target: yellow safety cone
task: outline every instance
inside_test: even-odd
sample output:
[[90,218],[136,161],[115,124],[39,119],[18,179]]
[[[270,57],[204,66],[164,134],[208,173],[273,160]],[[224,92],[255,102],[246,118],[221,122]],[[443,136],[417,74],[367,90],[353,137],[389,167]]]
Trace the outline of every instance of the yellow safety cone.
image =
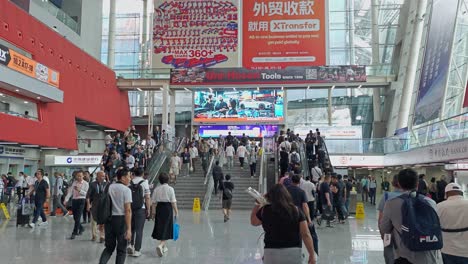
[[193,212],[199,212],[201,211],[200,200],[199,198],[194,198],[193,207]]
[[362,202],[358,202],[356,206],[356,219],[365,219],[365,215],[364,204]]

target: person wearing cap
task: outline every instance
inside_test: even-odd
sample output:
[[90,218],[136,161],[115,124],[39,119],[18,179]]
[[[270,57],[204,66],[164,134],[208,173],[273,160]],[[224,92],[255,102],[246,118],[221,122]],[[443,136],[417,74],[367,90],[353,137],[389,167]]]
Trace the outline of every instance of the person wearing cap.
[[438,204],[437,205],[437,213],[438,213],[443,233],[443,244],[442,253],[444,264],[457,264],[468,263],[468,200],[463,198],[463,192],[461,186],[456,183],[449,183],[445,189],[446,200]]

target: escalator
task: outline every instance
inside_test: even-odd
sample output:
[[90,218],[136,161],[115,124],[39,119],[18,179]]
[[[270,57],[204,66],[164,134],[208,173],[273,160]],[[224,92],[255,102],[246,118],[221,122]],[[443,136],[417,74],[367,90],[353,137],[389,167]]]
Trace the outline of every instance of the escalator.
[[175,150],[178,154],[185,146],[187,140],[186,136],[182,138],[175,138],[173,142],[169,142],[164,149],[164,150],[154,154],[152,158],[148,163],[146,171],[149,175],[148,180],[149,184],[153,184],[159,173],[164,172],[169,172],[169,166],[170,158]]
[[[319,167],[323,173],[332,173],[334,169],[333,168],[327,147],[325,142],[321,137],[319,147],[317,150],[318,157],[315,162],[318,162]],[[310,172],[314,165],[314,162],[312,158],[312,154],[308,153],[306,143],[302,141],[300,142],[296,142],[298,146],[298,151],[300,155],[301,159],[301,164],[304,178],[311,176]]]

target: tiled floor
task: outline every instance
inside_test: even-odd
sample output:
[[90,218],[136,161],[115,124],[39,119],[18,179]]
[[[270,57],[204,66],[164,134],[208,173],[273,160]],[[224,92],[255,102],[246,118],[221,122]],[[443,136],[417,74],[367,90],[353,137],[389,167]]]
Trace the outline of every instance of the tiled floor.
[[[170,263],[179,264],[232,263],[240,264],[261,263],[261,235],[263,231],[261,227],[252,227],[249,223],[250,211],[235,211],[230,222],[223,223],[222,213],[218,211],[195,213],[188,211],[181,211],[179,221],[181,228],[180,239],[176,242],[170,241],[168,254],[162,258],[157,257],[155,253],[156,241],[151,238],[153,222],[146,222],[142,256],[138,258],[128,257],[126,263]],[[67,239],[71,233],[73,222],[72,217],[51,217],[47,228],[37,228],[33,230],[25,227],[15,228],[15,219],[8,221],[0,220],[0,263],[5,264],[9,263],[29,264],[97,263],[104,245],[89,241],[90,237],[89,224],[85,225],[86,230],[84,235],[73,241]],[[384,263],[382,255],[382,243],[377,229],[376,214],[374,208],[366,208],[366,220],[360,220],[350,219],[346,225],[338,225],[333,228],[318,227],[320,254],[319,263],[337,264],[348,263],[366,263],[375,264]],[[109,263],[114,263],[113,257]]]

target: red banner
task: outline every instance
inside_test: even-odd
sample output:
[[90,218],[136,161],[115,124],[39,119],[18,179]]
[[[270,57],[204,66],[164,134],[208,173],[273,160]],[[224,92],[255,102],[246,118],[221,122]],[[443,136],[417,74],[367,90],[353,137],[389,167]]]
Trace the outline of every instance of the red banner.
[[243,67],[251,69],[281,69],[290,66],[315,66],[326,65],[326,9],[324,0],[313,1],[283,0],[270,1],[264,0],[257,1],[243,1]]

